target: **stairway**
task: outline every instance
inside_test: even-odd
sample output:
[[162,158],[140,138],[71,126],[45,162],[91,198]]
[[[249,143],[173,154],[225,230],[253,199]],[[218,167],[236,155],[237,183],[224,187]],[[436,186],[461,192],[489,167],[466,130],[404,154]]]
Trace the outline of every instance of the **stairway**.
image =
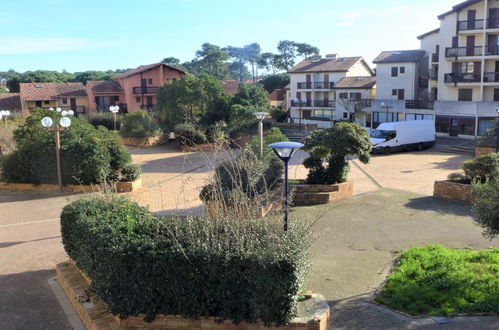
[[311,131],[307,131],[303,129],[302,130],[295,128],[280,128],[283,133],[287,136],[290,141],[297,142],[301,142],[303,139],[311,134]]
[[474,155],[474,148],[470,147],[460,146],[448,146],[450,147],[443,148],[441,151],[445,153],[460,154],[470,155]]

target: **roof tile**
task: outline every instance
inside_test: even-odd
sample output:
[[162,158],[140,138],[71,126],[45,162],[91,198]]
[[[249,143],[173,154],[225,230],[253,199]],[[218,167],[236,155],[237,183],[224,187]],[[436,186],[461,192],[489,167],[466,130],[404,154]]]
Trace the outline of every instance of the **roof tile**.
[[80,82],[68,82],[64,83],[20,83],[20,93],[22,101],[34,101],[51,100],[55,100],[59,97],[83,97],[87,96],[84,85]]

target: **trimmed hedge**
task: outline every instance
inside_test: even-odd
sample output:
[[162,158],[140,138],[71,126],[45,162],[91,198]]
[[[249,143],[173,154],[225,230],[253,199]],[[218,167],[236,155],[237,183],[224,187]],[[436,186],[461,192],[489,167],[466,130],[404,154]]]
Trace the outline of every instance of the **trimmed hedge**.
[[193,125],[189,123],[184,123],[176,125],[174,130],[176,139],[178,140],[181,145],[193,146],[201,144],[205,144],[209,142],[204,132],[198,129]]
[[158,314],[183,316],[188,318],[213,317],[232,320],[236,323],[262,321],[266,324],[286,324],[294,317],[300,288],[304,281],[309,264],[308,249],[310,245],[309,229],[302,223],[294,223],[286,234],[282,229],[282,218],[247,220],[196,218],[162,218],[123,198],[109,200],[97,199],[79,200],[65,207],[61,216],[61,227],[62,239],[66,252],[92,281],[92,289],[106,304],[111,312],[123,318],[133,315],[144,314],[151,320]]
[[484,155],[472,160],[467,161],[462,164],[462,168],[464,172],[466,177],[472,182],[479,182],[483,183],[492,178],[495,178],[499,176],[499,153],[492,153],[490,154]]

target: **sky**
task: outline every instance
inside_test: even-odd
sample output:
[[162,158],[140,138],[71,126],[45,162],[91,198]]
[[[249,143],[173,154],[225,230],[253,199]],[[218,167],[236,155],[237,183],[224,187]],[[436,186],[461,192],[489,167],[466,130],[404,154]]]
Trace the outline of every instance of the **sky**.
[[38,69],[76,72],[81,71],[132,68],[161,61],[165,57],[176,57],[183,61],[191,60],[202,44],[207,42],[221,46],[241,46],[255,42],[259,43],[263,52],[277,52],[276,45],[281,39],[308,43],[319,48],[322,54],[337,53],[341,56],[363,56],[370,63],[382,50],[419,49],[419,40],[415,37],[440,26],[437,16],[463,0],[359,0],[355,1],[319,0],[104,0],[0,0],[0,71],[11,69],[21,72]]

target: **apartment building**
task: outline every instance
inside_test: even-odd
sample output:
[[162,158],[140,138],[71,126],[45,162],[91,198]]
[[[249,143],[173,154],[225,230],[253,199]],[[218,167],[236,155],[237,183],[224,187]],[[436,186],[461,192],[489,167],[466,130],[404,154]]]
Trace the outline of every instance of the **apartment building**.
[[370,107],[365,109],[367,119],[365,127],[375,128],[381,123],[388,122],[412,120],[425,120],[434,119],[434,96],[428,92],[428,78],[426,77],[428,65],[426,54],[424,50],[401,50],[397,51],[382,51],[373,62],[376,64],[376,96]]
[[[362,57],[338,57],[335,53],[318,60],[304,60],[298,64],[289,71],[291,80],[289,95],[291,99],[290,106],[290,121],[303,124],[316,124],[320,128],[331,127],[336,121],[348,118],[350,115],[348,102],[337,103],[338,96],[335,87],[343,78],[352,77],[367,78],[374,76],[374,72]],[[358,100],[358,94],[355,94],[351,100],[349,95],[348,101],[355,102],[361,104],[362,98]],[[353,94],[359,92],[359,89],[354,88]],[[362,105],[358,105],[356,109],[360,109]],[[374,86],[367,88],[372,90]],[[369,92],[363,94],[369,94]]]
[[35,108],[44,108],[46,109],[59,107],[65,110],[72,110],[78,113],[85,113],[88,108],[87,93],[86,95],[84,84],[77,82],[69,82],[65,83],[20,83],[20,92],[19,94],[22,106],[22,111],[26,113]]
[[440,27],[418,37],[421,43],[421,49],[425,51],[427,62],[428,92],[434,96],[434,104],[436,127],[438,134],[444,136],[451,136],[472,137],[480,135],[493,126],[493,122],[497,115],[496,109],[499,108],[499,0],[469,0],[456,5],[449,11],[438,16]]

